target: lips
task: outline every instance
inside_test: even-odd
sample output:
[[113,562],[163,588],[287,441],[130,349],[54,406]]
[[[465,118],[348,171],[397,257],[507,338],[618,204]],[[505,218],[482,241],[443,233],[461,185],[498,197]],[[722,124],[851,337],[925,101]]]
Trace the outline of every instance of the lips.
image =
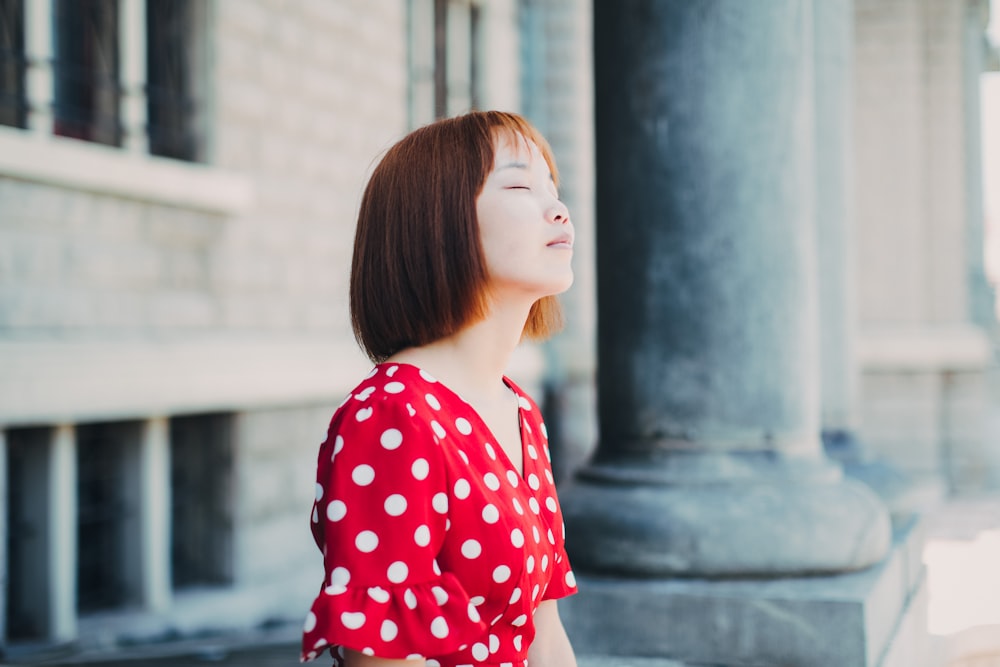
[[547,244],[547,247],[552,248],[572,249],[573,245],[573,235],[565,234],[558,237]]

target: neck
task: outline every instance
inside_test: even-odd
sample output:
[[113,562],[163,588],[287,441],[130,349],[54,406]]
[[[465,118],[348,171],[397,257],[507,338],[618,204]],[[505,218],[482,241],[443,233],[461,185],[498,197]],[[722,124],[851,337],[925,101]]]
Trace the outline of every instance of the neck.
[[503,399],[507,392],[502,380],[511,356],[520,341],[531,303],[525,305],[495,304],[487,317],[464,328],[455,334],[421,347],[409,348],[394,355],[391,360],[415,365],[425,370],[470,402],[489,402]]

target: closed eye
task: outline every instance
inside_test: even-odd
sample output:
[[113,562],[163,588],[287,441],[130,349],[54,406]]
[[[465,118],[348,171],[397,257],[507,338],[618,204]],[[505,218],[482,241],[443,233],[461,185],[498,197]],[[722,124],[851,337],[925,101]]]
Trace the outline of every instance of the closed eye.
[[509,186],[505,189],[516,190],[530,190],[530,186],[515,185],[517,186]]

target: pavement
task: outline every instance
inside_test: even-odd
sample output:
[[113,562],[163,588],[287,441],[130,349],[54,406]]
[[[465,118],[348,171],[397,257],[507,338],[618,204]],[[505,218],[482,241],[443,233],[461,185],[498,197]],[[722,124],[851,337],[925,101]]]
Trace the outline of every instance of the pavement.
[[[924,551],[928,589],[928,629],[935,647],[933,664],[926,667],[1000,667],[1000,494],[986,496],[951,499],[925,515],[926,541]],[[0,665],[21,666],[72,667],[291,667],[298,664],[298,627],[287,626],[252,633],[199,638],[80,652],[71,647],[46,647],[42,650],[22,650],[22,655],[13,655]],[[580,656],[580,667],[685,667],[680,663],[664,659],[614,658],[598,656]],[[329,665],[325,659],[312,664]]]

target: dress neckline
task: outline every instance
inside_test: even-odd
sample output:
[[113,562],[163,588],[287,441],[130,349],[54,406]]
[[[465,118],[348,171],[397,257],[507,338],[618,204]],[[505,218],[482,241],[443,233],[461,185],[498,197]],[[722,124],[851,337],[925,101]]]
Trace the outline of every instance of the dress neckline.
[[523,408],[522,403],[523,395],[519,387],[505,375],[501,376],[503,383],[515,396],[517,405],[518,435],[522,463],[520,471],[514,464],[494,432],[476,409],[456,391],[422,368],[412,363],[393,361],[377,364],[377,368],[406,367],[417,373],[426,383],[438,385],[452,396],[465,405],[488,434],[498,450],[498,457],[502,457],[502,462],[506,468],[515,472],[522,481],[526,481],[528,460],[527,445],[525,441]]

